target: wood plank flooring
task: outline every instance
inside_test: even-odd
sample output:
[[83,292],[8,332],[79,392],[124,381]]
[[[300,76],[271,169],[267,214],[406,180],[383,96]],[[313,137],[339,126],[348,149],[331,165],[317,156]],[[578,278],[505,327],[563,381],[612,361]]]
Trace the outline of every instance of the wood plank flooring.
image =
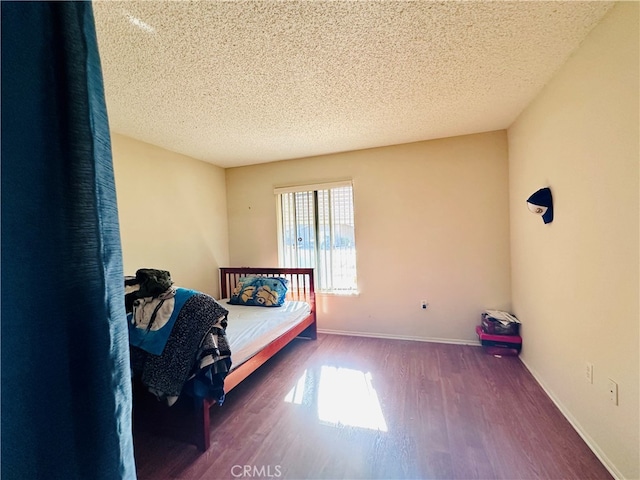
[[611,479],[610,475],[516,357],[494,358],[476,347],[319,334],[317,341],[296,340],[230,393],[222,407],[211,409],[211,449],[201,454],[196,447],[138,429],[134,436],[138,474],[140,480],[181,479],[186,480],[247,478],[324,479]]

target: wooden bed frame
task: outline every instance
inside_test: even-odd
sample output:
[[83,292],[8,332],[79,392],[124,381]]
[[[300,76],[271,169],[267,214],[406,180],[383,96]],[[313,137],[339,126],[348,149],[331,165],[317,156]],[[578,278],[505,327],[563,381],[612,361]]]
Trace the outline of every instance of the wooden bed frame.
[[[220,268],[220,299],[229,298],[240,277],[250,276],[285,277],[288,281],[287,300],[304,301],[310,304],[311,312],[303,321],[265,346],[255,355],[240,365],[236,366],[232,365],[232,369],[225,379],[225,393],[229,392],[296,337],[312,339],[317,339],[316,324],[316,312],[313,268],[256,268],[240,267],[238,268]],[[210,408],[217,402],[207,399],[195,399],[195,437],[193,442],[202,451],[206,451],[210,445]]]

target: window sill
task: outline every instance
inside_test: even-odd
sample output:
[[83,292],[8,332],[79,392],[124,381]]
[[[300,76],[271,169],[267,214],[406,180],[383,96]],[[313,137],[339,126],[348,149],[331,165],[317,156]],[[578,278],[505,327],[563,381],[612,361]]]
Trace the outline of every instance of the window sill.
[[357,290],[353,290],[355,291],[347,291],[349,292],[341,291],[316,291],[315,293],[316,295],[327,296],[351,297],[359,296],[360,292]]

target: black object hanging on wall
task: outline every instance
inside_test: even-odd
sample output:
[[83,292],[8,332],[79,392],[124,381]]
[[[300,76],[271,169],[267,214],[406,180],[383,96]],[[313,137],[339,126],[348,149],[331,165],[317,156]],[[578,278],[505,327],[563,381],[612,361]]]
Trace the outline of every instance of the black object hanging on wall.
[[527,206],[532,213],[542,216],[542,218],[545,224],[552,222],[554,217],[552,196],[550,188],[546,187],[541,189],[540,189],[531,195],[527,200]]

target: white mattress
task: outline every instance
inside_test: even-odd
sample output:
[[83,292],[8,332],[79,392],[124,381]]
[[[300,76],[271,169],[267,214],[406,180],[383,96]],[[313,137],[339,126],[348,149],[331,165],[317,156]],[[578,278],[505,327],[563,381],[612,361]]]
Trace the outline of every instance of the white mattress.
[[223,299],[218,302],[229,311],[226,333],[231,351],[232,369],[237,367],[256,354],[264,346],[289,330],[306,318],[312,310],[307,302],[293,301],[288,301],[281,307],[265,307],[234,305],[228,304],[228,299]]

